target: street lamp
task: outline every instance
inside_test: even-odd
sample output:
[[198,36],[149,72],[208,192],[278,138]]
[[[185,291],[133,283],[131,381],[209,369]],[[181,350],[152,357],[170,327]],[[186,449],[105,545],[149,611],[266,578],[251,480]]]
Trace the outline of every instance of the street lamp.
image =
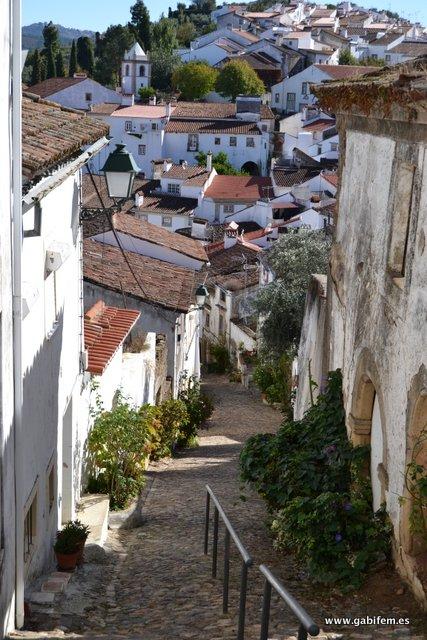
[[197,289],[196,292],[196,298],[197,306],[201,309],[204,307],[206,300],[209,296],[209,292],[204,284],[200,284]]
[[131,153],[126,148],[125,144],[116,144],[116,148],[108,157],[101,171],[105,172],[105,177],[107,185],[108,194],[111,199],[126,199],[131,197],[134,179],[139,169]]

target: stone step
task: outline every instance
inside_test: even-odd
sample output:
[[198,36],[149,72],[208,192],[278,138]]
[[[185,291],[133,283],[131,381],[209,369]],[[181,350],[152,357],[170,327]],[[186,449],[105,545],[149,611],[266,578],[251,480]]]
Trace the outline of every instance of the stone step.
[[109,496],[102,494],[89,494],[81,496],[77,513],[77,518],[84,524],[90,526],[90,533],[86,544],[94,544],[103,546],[107,538],[108,532],[109,504]]

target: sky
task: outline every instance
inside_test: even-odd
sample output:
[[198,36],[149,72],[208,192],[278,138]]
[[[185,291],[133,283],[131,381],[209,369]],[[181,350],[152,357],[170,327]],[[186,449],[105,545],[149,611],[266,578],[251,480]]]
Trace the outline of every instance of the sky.
[[[133,0],[22,0],[22,24],[27,25],[34,22],[46,22],[50,20],[63,26],[102,32],[111,24],[125,24],[129,18],[129,7],[133,4]],[[427,2],[423,0],[370,0],[370,2],[359,2],[363,6],[371,6],[396,11],[402,16],[421,23],[427,26]],[[158,18],[162,12],[167,13],[169,5],[175,8],[177,0],[146,0],[146,4],[149,9],[152,21]],[[221,5],[221,0],[217,2]]]

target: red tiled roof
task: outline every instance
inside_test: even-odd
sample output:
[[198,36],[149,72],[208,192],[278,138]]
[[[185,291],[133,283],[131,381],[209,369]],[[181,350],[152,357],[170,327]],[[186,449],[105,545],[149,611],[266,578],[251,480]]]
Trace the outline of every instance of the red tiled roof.
[[189,120],[185,119],[181,120],[175,119],[171,119],[165,128],[165,133],[187,133],[210,134],[217,134],[236,135],[240,134],[261,135],[261,132],[256,123],[233,120],[219,119],[221,120]]
[[121,295],[125,294],[151,304],[157,305],[176,311],[187,312],[194,301],[195,271],[187,268],[178,266],[153,258],[127,251],[123,251],[137,276],[137,280],[131,272],[121,250],[117,247],[97,242],[92,239],[86,239],[83,246],[84,264],[84,280],[104,288],[115,291]]
[[216,201],[254,202],[268,195],[269,189],[265,189],[272,186],[271,178],[267,177],[249,176],[234,176],[216,175],[211,184],[205,192],[205,197],[211,198]]
[[322,175],[324,179],[331,183],[333,186],[337,187],[338,185],[338,174],[336,173],[329,174],[323,173]]
[[89,113],[96,115],[110,115],[117,110],[121,105],[117,103],[111,103],[105,102],[107,103],[100,103],[91,105]]
[[140,316],[140,312],[108,306],[100,299],[91,309],[87,311],[84,317],[84,338],[85,348],[88,352],[88,363],[87,370],[91,373],[99,375],[103,373],[110,361],[133,327]]
[[[112,114],[113,117],[121,117],[142,118],[151,119],[162,118],[166,117],[166,105],[158,105],[154,106],[148,105],[133,105],[131,106],[127,106],[121,107],[116,110]],[[171,107],[172,112],[175,107]]]
[[22,172],[25,179],[32,180],[58,164],[70,158],[84,146],[95,142],[108,134],[110,128],[101,121],[89,117],[81,112],[62,107],[56,103],[45,101],[30,94],[24,94],[22,101]]
[[165,179],[169,178],[171,179],[184,180],[190,184],[197,185],[203,185],[209,177],[210,173],[205,166],[175,164],[166,172],[162,174],[161,178]]
[[195,259],[207,263],[208,259],[206,252],[202,243],[198,241],[170,231],[151,223],[137,219],[134,215],[127,213],[116,213],[113,217],[113,222],[114,226],[117,231],[140,239],[153,244],[159,245]]
[[379,67],[369,66],[341,65],[314,64],[314,66],[321,71],[328,75],[332,79],[336,80],[341,79],[345,79],[361,75],[373,71],[377,71]]
[[29,87],[29,91],[34,94],[42,98],[47,97],[69,87],[79,83],[87,79],[87,77],[70,78],[68,77],[60,77],[56,78],[50,78],[42,81]]
[[327,129],[332,128],[336,125],[335,120],[331,119],[320,119],[310,124],[306,124],[308,125],[303,126],[303,131],[322,131]]
[[[227,103],[191,102],[178,102],[172,116],[172,120],[185,118],[196,119],[204,119],[215,120],[236,118],[236,104],[231,102]],[[261,103],[261,112],[260,110],[261,119],[274,119],[274,115],[269,106]]]

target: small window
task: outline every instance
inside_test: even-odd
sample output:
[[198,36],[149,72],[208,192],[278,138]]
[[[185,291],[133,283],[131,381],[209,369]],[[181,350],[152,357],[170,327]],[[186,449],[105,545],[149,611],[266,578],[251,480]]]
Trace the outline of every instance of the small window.
[[253,137],[250,137],[246,138],[246,147],[255,147],[255,142]]
[[53,508],[55,504],[55,467],[53,464],[48,475],[48,488],[47,486],[48,492],[48,505],[49,513],[51,513]]
[[158,129],[158,124],[154,122],[152,123],[151,124],[151,130],[155,131],[156,130]]
[[267,132],[267,126],[266,124],[262,124],[261,126],[261,130],[264,132]]
[[136,215],[137,218],[142,221],[148,221],[148,216],[147,214],[138,212]]
[[331,151],[337,151],[338,149],[338,143],[334,142],[332,142],[331,141],[330,146]]
[[205,324],[206,328],[210,329],[210,314],[211,313],[207,312],[205,314]]
[[376,54],[372,54],[371,57],[373,59],[378,59],[378,55]]
[[317,149],[317,153],[318,155],[322,154],[322,146],[320,145],[318,145]]
[[222,315],[220,315],[219,318],[219,333],[220,335],[224,334],[224,319]]
[[307,82],[303,82],[302,85],[302,94],[303,96],[307,96],[308,92],[308,84]]
[[180,185],[175,183],[168,183],[168,188],[167,186],[168,193],[176,195],[180,195]]
[[27,563],[31,556],[35,545],[36,533],[37,507],[37,493],[33,499],[30,506],[27,511],[24,521],[24,562]]
[[232,204],[224,204],[224,213],[227,214],[234,213],[234,205]]
[[132,131],[132,121],[125,121],[125,131]]
[[169,227],[173,226],[172,225],[172,216],[162,216],[162,226]]
[[231,136],[230,139],[230,146],[232,147],[236,147],[237,145],[237,137],[235,136]]
[[297,94],[288,92],[287,94],[286,105],[286,111],[289,112],[295,112],[296,100],[296,95]]
[[145,155],[146,153],[146,145],[144,144],[139,144],[138,147],[138,154],[141,155]]
[[220,300],[221,302],[225,302],[226,300],[226,295],[225,291],[221,290],[220,291]]
[[125,68],[125,76],[129,76],[130,75],[129,72],[129,65],[126,65]]
[[188,138],[187,150],[193,152],[198,151],[198,134],[190,134],[189,133]]
[[215,145],[220,145],[221,143],[221,139],[219,137],[215,137],[214,142]]
[[279,93],[275,93],[275,103],[279,103],[280,99],[280,95]]
[[85,94],[85,100],[90,102],[91,100],[92,102],[92,93],[88,92],[86,93]]
[[391,60],[391,56],[390,54],[386,54],[385,56],[385,60],[386,62],[390,62]]
[[145,76],[145,67],[144,65],[140,65],[139,70],[139,76],[141,77]]

